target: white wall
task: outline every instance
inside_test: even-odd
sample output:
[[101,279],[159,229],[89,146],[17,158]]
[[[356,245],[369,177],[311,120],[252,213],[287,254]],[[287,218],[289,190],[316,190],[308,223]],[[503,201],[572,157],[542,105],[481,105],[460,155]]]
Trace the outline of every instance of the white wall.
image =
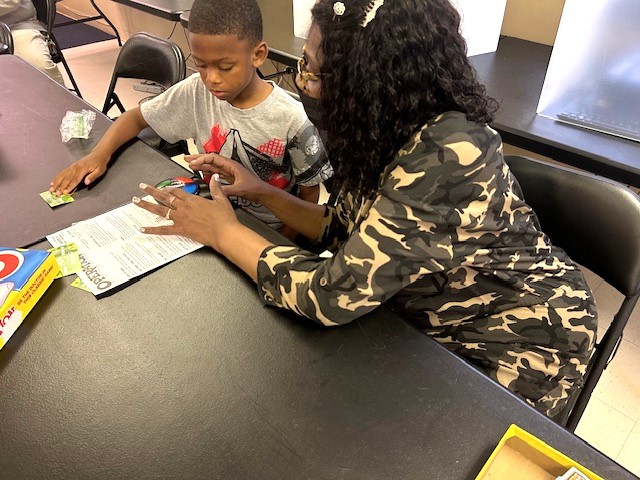
[[564,5],[564,0],[508,0],[505,12],[501,34],[548,45],[553,45],[555,39]]

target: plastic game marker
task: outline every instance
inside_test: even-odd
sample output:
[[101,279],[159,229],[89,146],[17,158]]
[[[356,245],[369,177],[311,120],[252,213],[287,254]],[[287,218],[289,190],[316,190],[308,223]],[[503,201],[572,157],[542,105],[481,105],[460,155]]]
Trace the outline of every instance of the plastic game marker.
[[200,190],[200,186],[197,179],[185,177],[175,177],[170,179],[164,180],[160,182],[156,185],[156,188],[163,189],[168,187],[173,188],[182,188],[185,192],[193,194],[198,194]]

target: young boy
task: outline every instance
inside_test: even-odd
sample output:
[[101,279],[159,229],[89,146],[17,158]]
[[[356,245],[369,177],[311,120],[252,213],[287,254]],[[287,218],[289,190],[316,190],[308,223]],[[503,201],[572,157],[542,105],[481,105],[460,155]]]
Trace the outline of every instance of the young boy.
[[[267,58],[268,48],[262,37],[262,19],[260,10],[255,0],[236,0],[231,4],[226,0],[195,0],[190,14],[189,39],[193,59],[198,72],[154,98],[123,114],[116,120],[90,154],[60,172],[50,184],[50,191],[58,194],[71,192],[82,180],[88,185],[104,174],[111,156],[118,148],[149,125],[162,139],[172,142],[193,137],[200,153],[217,153],[240,162],[264,181],[290,192],[298,191],[298,197],[317,204],[320,184],[333,174],[317,130],[309,121],[301,104],[276,85],[261,79],[256,71]],[[245,202],[242,206],[274,228],[281,228],[282,223],[262,205]],[[289,236],[293,233],[285,226],[281,231]]]

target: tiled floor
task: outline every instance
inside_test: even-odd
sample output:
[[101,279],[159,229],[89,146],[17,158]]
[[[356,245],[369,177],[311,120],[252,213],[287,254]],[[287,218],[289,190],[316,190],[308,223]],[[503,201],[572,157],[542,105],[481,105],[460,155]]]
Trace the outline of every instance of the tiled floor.
[[[640,307],[632,317],[626,330],[624,339],[615,358],[603,375],[576,432],[581,437],[640,477]],[[85,99],[100,110],[102,106],[118,50],[115,40],[65,50],[65,54]],[[607,325],[606,319],[610,319],[621,301],[621,296],[594,274],[587,272],[587,278],[596,298],[603,328]],[[122,80],[116,90],[127,109],[131,107],[150,94],[134,91],[132,86],[137,81]]]

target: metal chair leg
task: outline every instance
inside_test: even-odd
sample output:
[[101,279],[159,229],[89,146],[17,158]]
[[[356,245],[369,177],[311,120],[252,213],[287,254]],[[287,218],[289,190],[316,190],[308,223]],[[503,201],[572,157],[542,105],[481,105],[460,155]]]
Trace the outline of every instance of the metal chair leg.
[[56,39],[52,35],[51,39],[57,51],[60,61],[63,65],[68,75],[73,87],[72,90],[75,91],[79,98],[83,98],[79,88],[68,64]]
[[108,24],[109,26],[113,31],[117,39],[118,45],[122,47],[122,43],[120,35],[115,26],[102,11],[97,5],[94,0],[90,0],[90,2],[94,8],[100,15]]

